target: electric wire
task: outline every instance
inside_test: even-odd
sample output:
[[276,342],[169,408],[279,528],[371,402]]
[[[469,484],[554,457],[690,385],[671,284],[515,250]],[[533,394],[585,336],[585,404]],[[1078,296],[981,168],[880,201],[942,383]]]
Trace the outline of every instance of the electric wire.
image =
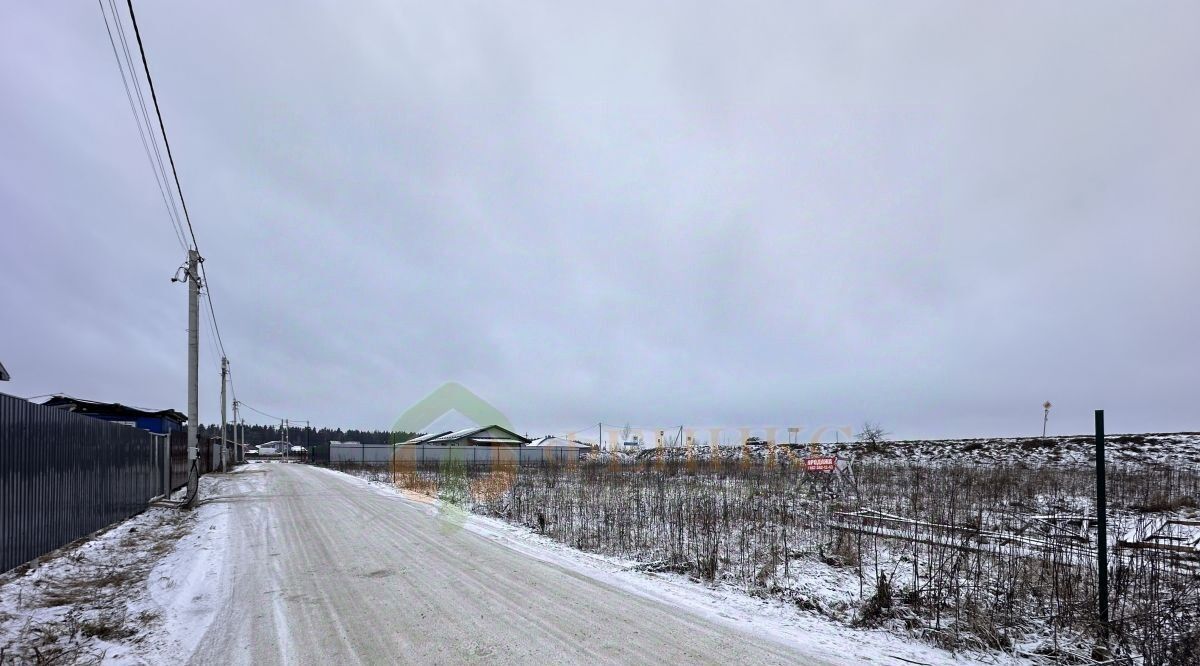
[[[214,337],[208,337],[209,348],[213,355],[213,359],[214,365],[219,373],[220,369],[219,359],[223,357],[223,355],[217,347],[214,341]],[[201,313],[203,318],[207,324],[210,332],[213,330],[213,325],[212,320],[208,311],[201,309]],[[204,294],[202,293],[200,298],[204,298]]]
[[[126,75],[126,69],[118,52],[109,22],[104,7],[103,0],[98,0],[113,54],[119,69],[126,97],[133,115],[143,149],[155,177],[156,184],[172,225],[173,231],[182,250],[187,251],[186,237],[172,207],[173,199],[168,203],[167,190],[158,170],[155,166],[155,160],[151,155],[145,129],[137,111]],[[114,13],[114,23],[118,20]],[[157,141],[155,147],[157,153]]]
[[[190,248],[199,255],[200,251],[174,159],[136,16],[132,0],[126,2],[132,27],[163,144],[166,151],[175,193],[170,193],[170,183],[149,115],[139,77],[135,75],[132,53],[114,0],[108,0],[131,79],[133,92],[125,77],[125,68],[122,64],[102,0],[98,0],[111,45],[120,70],[127,97],[137,122],[144,149],[153,169],[156,161],[150,158],[150,144],[157,159],[156,181],[182,248],[188,250],[187,238],[191,239]],[[228,359],[212,298],[210,284],[202,255],[199,260],[199,276],[188,276],[200,282],[207,305],[207,321],[212,334],[210,341],[215,354],[224,359]],[[233,388],[232,373],[227,373],[226,377],[235,401],[238,396]],[[275,417],[238,401],[239,405],[271,418]],[[140,105],[141,117],[133,101],[135,92]],[[146,133],[142,134],[143,120]],[[180,219],[180,208],[182,208],[182,223]],[[175,194],[179,205],[175,206]]]
[[233,379],[233,371],[231,365],[227,369],[227,378],[231,395],[234,402],[238,402],[237,397],[236,390],[234,386]]
[[668,432],[673,431],[685,426],[680,425],[676,425],[664,427],[650,427],[631,425],[626,424],[622,425],[608,424],[603,424],[603,427],[619,431],[628,428],[631,430],[654,431],[663,431]]
[[134,61],[129,49],[123,22],[120,18],[114,0],[108,0],[113,13],[114,19],[133,89],[136,95],[141,121],[144,125],[154,154],[154,164],[157,168],[156,174],[166,191],[166,198],[174,224],[181,239],[186,254],[188,243],[180,208],[176,200],[175,190],[170,186],[171,180],[165,167],[156,133],[148,112],[144,93],[140,78],[136,73]]
[[289,420],[282,417],[276,416],[265,412],[254,407],[244,402],[239,402],[239,406],[248,409],[261,415],[272,419],[279,420]]
[[[124,22],[120,19],[115,0],[108,0],[127,65],[141,111],[141,117],[144,123],[153,146],[158,170],[163,184],[170,191],[169,180],[162,160],[162,156],[146,106],[145,98],[140,79],[137,75],[124,28]],[[180,217],[180,211],[175,201],[175,197],[172,192],[168,198],[173,214],[173,218],[186,247],[186,237]]]
[[157,98],[156,91],[149,68],[133,5],[132,0],[127,0],[129,12],[145,73],[150,90],[153,103],[174,179],[189,234],[192,240],[192,247],[198,254],[199,250],[190,217],[179,179],[177,170]]
[[[163,141],[167,154],[187,229],[192,241],[192,248],[199,254],[198,245],[173,156],[152,77],[149,67],[132,0],[127,0],[130,17],[155,111]],[[221,357],[227,357],[211,297],[211,290],[202,259],[200,265],[200,278],[208,293],[207,302],[214,334],[216,338]],[[118,31],[122,36],[122,41],[125,42],[122,28],[118,24]]]
[[200,262],[200,270],[202,282],[205,287],[206,299],[212,320],[213,331],[220,349],[222,357],[227,357],[220,333],[219,325],[217,321],[211,295],[211,287],[207,277],[203,262]]

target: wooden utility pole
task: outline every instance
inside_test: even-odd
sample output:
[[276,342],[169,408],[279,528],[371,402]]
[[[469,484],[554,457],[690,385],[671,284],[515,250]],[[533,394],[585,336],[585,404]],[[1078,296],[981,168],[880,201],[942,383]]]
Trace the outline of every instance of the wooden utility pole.
[[227,443],[226,434],[227,430],[226,409],[227,398],[226,394],[226,390],[228,371],[228,361],[226,357],[222,357],[221,362],[221,404],[220,408],[221,418],[221,431],[220,435],[221,457],[221,472],[225,473],[227,469],[226,459],[227,455]]

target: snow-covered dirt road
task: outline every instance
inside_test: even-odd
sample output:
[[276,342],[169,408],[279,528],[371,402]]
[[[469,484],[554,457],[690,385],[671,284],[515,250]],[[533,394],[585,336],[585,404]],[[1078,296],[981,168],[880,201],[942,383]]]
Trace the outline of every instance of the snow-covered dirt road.
[[233,476],[230,492],[208,501],[228,505],[223,565],[216,588],[198,599],[194,627],[208,625],[191,656],[192,664],[481,663],[695,663],[828,664],[827,650],[810,655],[614,587],[583,574],[529,556],[464,528],[420,503],[376,491],[355,478],[301,465],[257,464]]

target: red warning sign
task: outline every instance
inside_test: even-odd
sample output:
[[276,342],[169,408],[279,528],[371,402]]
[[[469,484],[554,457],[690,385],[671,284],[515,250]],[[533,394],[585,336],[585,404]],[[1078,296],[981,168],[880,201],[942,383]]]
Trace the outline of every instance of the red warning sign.
[[811,457],[805,459],[805,468],[807,472],[831,472],[836,470],[837,457]]

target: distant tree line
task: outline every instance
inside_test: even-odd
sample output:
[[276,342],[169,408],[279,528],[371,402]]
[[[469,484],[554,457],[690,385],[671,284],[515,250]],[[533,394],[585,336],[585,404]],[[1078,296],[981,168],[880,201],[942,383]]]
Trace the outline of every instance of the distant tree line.
[[[295,445],[308,446],[326,445],[331,441],[354,441],[369,445],[382,445],[404,441],[416,435],[414,433],[394,432],[383,430],[372,430],[317,428],[311,428],[292,426],[287,429],[287,440]],[[248,425],[242,430],[246,444],[252,447],[275,441],[283,440],[283,428],[271,425]],[[200,424],[199,433],[201,437],[217,437],[220,433],[220,426]],[[227,437],[233,438],[233,427],[229,426]]]

